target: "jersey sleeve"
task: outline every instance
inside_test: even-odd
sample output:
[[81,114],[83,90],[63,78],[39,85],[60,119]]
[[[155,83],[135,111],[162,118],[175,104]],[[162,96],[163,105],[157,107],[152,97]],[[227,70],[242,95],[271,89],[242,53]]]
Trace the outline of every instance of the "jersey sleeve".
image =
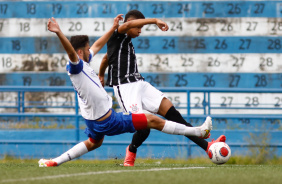
[[82,71],[83,67],[83,62],[80,58],[79,61],[80,62],[73,62],[69,61],[66,67],[67,70],[69,74],[78,74]]

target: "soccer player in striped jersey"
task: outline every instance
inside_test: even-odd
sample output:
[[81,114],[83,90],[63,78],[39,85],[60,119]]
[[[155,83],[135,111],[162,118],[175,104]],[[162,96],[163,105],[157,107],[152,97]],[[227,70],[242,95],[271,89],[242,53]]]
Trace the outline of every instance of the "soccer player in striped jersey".
[[[141,34],[141,30],[144,25],[150,24],[154,24],[163,31],[167,31],[169,28],[167,24],[160,19],[152,18],[146,19],[144,15],[138,10],[130,10],[125,16],[124,23],[117,28],[107,43],[107,53],[102,60],[99,71],[99,77],[102,84],[104,84],[104,76],[106,68],[108,67],[108,77],[106,85],[113,86],[116,97],[120,106],[124,112],[141,113],[145,110],[155,114],[159,114],[169,120],[184,124],[184,125],[192,127],[191,123],[187,123],[181,115],[175,108],[169,99],[160,91],[144,80],[142,76],[138,71],[137,62],[134,47],[131,40],[137,37]],[[146,140],[150,132],[150,129],[137,131],[133,136],[131,144],[126,149],[126,156],[124,162],[124,166],[134,166],[134,162],[136,157],[137,148]],[[210,142],[195,136],[186,136],[206,151],[213,142],[219,142],[217,141],[225,142],[225,136],[221,135],[217,140]]]
[[79,143],[58,157],[53,159],[40,159],[38,162],[40,167],[51,167],[56,166],[76,158],[90,151],[94,150],[102,145],[105,135],[110,136],[117,135],[128,132],[132,133],[136,131],[148,128],[152,128],[170,134],[196,136],[202,137],[204,138],[208,136],[212,128],[212,122],[210,117],[208,116],[202,126],[196,127],[189,127],[172,121],[164,120],[157,116],[150,114],[143,114],[121,113],[116,113],[112,107],[112,98],[107,93],[100,82],[98,77],[90,66],[89,61],[106,43],[117,27],[122,15],[118,15],[114,20],[114,23],[111,29],[104,35],[100,38],[90,47],[88,36],[76,36],[71,38],[71,42],[67,39],[60,29],[59,25],[54,18],[48,20],[48,30],[56,34],[68,55],[70,60],[67,66],[67,71],[76,92],[77,92],[79,105],[81,110],[81,114],[85,121],[87,127],[85,132],[89,138],[84,141]]

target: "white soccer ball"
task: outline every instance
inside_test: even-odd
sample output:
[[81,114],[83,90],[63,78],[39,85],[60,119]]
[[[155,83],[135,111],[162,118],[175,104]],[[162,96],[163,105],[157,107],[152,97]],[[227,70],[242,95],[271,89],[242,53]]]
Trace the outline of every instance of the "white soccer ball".
[[231,156],[231,150],[229,146],[224,142],[216,142],[211,145],[208,151],[208,155],[212,162],[216,164],[223,164],[227,162]]

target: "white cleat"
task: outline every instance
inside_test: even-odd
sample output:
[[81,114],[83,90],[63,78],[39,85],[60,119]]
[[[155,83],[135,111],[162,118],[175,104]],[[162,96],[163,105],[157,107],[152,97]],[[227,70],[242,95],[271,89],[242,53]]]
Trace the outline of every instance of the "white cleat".
[[200,138],[206,139],[209,138],[210,134],[210,132],[212,129],[212,121],[210,116],[207,116],[205,121],[200,127],[201,134]]
[[57,162],[53,161],[54,160],[41,159],[38,161],[39,167],[54,167],[58,165]]

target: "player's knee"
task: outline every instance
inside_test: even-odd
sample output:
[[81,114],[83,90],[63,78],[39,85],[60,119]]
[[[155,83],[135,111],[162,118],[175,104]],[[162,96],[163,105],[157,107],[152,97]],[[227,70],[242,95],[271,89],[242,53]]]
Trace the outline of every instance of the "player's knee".
[[93,146],[95,149],[100,147],[102,145],[102,141],[100,141],[96,143],[95,142]]
[[173,105],[172,103],[168,98],[164,97],[161,102],[159,109],[157,113],[158,114],[164,117],[165,117],[165,116],[168,111]]
[[89,151],[90,151],[94,150],[98,148],[102,145],[103,141],[103,139],[99,140],[95,140],[91,138],[90,137],[87,141],[86,146],[88,150]]
[[160,126],[162,123],[162,119],[154,115],[148,114],[147,118],[148,122],[148,124],[150,127],[151,128],[156,128],[160,127]]

